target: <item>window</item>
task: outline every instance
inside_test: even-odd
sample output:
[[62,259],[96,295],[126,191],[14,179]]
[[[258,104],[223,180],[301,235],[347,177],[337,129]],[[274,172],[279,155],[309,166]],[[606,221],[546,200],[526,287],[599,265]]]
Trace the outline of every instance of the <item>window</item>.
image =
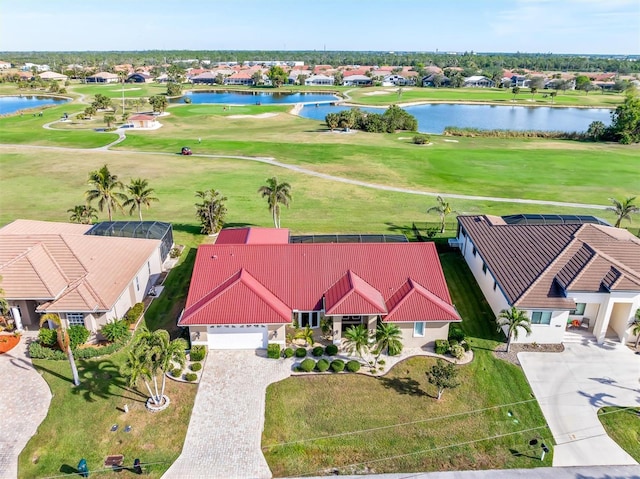
[[425,322],[415,322],[414,325],[414,337],[423,337],[424,335]]
[[139,280],[137,276],[135,278],[135,282],[136,290],[139,291],[140,289]]
[[533,311],[531,317],[531,323],[534,324],[546,324],[546,325],[550,324],[551,316],[551,312],[549,311]]
[[482,270],[485,275],[486,275],[487,271],[487,267],[486,263],[483,262]]
[[82,313],[67,313],[66,316],[69,326],[78,325],[84,326],[84,314]]
[[475,245],[472,250],[472,253],[474,257],[476,256],[477,252]]
[[569,313],[572,315],[576,315],[580,316],[584,315],[586,307],[586,303],[576,303],[576,308]]

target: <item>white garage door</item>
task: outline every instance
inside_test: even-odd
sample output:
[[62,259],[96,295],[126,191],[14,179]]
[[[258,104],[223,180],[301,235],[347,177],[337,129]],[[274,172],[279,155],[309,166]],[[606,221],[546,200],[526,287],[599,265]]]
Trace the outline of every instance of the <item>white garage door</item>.
[[254,325],[241,327],[237,324],[235,327],[229,326],[210,326],[208,330],[208,341],[209,349],[263,349],[267,347],[267,336],[268,329],[266,325]]

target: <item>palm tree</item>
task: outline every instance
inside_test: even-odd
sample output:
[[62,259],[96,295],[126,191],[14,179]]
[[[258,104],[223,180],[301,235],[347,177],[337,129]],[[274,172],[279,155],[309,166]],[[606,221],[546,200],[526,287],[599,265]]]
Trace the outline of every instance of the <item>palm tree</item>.
[[530,90],[532,97],[532,101],[534,97],[534,96],[537,92],[538,89],[535,87],[531,87]]
[[57,341],[60,348],[67,356],[69,360],[73,377],[73,383],[75,386],[79,386],[80,382],[77,368],[75,362],[68,333],[60,317],[57,314],[49,313],[43,315],[40,320],[40,327],[42,327],[45,322],[51,322],[57,327]]
[[520,92],[520,87],[516,86],[512,88],[513,98],[514,102],[516,97]]
[[350,354],[357,353],[363,361],[363,354],[369,350],[370,342],[370,335],[368,329],[363,325],[361,324],[356,326],[351,326],[345,331],[343,344],[346,351]]
[[77,205],[72,208],[67,210],[68,213],[71,213],[69,220],[73,223],[86,224],[91,224],[98,219],[97,210],[91,206],[86,204],[84,205]]
[[294,339],[303,339],[309,346],[313,346],[314,342],[313,331],[309,326],[307,326],[303,329],[299,329],[296,333],[295,332]]
[[631,322],[630,326],[634,329],[632,329],[632,334],[636,335],[635,348],[637,349],[640,342],[640,308],[636,313],[635,317]]
[[106,205],[108,213],[109,221],[112,221],[112,217],[113,209],[117,208],[122,210],[121,201],[127,201],[126,195],[115,190],[122,190],[124,186],[117,176],[111,174],[106,164],[98,170],[89,173],[88,183],[91,188],[84,193],[88,202],[97,199],[99,211],[103,211]]
[[448,215],[454,212],[452,209],[450,204],[441,196],[437,196],[438,205],[430,208],[427,211],[427,213],[433,212],[437,212],[439,214],[441,223],[440,228],[440,232],[441,234],[445,232],[446,218]]
[[214,189],[210,189],[205,191],[197,191],[195,196],[202,200],[202,203],[196,203],[196,214],[202,225],[201,232],[204,234],[215,234],[222,228],[227,211],[225,204],[227,197],[223,196],[220,192]]
[[616,216],[616,222],[614,226],[619,228],[623,219],[628,219],[631,223],[631,215],[634,213],[640,212],[640,207],[632,203],[635,201],[636,197],[629,197],[622,202],[621,202],[614,198],[608,198],[613,203],[614,207],[608,207],[607,210],[613,212]]
[[258,190],[262,197],[267,199],[269,210],[272,214],[275,228],[280,228],[280,205],[282,204],[288,208],[291,200],[291,186],[288,182],[278,183],[277,177],[275,176],[266,180],[267,184],[260,187]]
[[403,345],[401,340],[402,334],[398,326],[392,323],[380,323],[377,327],[375,335],[376,345],[375,343],[375,348],[378,352],[376,358],[375,357],[376,365],[380,356],[385,349],[387,350],[387,354],[391,356],[399,354],[402,351]]
[[528,337],[531,333],[531,323],[525,312],[517,309],[515,306],[510,309],[506,309],[501,311],[498,318],[498,331],[501,331],[503,326],[507,326],[507,352],[510,352],[510,350],[512,339],[518,340],[518,332],[520,328],[526,331]]
[[148,210],[151,206],[151,202],[156,202],[160,200],[156,197],[152,196],[154,189],[152,188],[148,188],[148,181],[145,179],[138,178],[136,179],[131,179],[130,184],[125,186],[129,197],[121,206],[130,208],[129,212],[130,216],[137,209],[140,221],[143,221],[142,217],[141,206],[145,205]]

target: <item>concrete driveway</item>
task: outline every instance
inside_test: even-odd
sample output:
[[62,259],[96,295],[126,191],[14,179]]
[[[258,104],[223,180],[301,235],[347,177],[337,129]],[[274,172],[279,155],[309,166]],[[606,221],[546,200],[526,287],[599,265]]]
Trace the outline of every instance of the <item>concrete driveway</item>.
[[592,341],[565,344],[565,350],[561,353],[519,353],[518,357],[557,444],[554,453],[553,466],[622,465],[638,464],[635,460],[607,436],[597,417],[597,410],[604,406],[640,406],[640,357],[622,344],[607,340],[601,346]]
[[2,404],[2,419],[0,423],[0,479],[16,479],[18,474],[18,456],[29,440],[35,433],[47,414],[52,396],[47,383],[34,368],[30,359],[27,355],[27,345],[28,333],[26,333],[17,346],[7,353],[0,355],[0,404]]
[[272,474],[261,451],[261,435],[264,423],[265,399],[266,388],[269,384],[287,378],[291,373],[293,359],[277,360],[267,359],[264,354],[253,351],[210,351],[203,371],[182,453],[164,475],[163,479],[206,478],[237,479],[242,478],[270,478]]

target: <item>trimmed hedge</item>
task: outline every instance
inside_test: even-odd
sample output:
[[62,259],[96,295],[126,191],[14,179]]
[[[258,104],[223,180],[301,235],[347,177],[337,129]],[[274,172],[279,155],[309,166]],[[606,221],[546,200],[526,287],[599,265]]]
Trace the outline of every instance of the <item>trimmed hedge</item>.
[[343,360],[337,359],[333,360],[330,364],[330,368],[335,372],[340,372],[344,370],[345,366],[345,364]]
[[435,353],[438,354],[442,355],[446,354],[449,350],[450,348],[449,341],[447,340],[435,340]]
[[280,357],[280,345],[276,343],[269,343],[267,349],[267,357],[273,359],[279,359]]
[[[74,350],[73,352],[75,360],[82,359],[88,359],[111,354],[119,350],[127,344],[129,337],[128,335],[124,340],[112,343],[106,346],[98,348],[94,347],[90,347]],[[67,360],[65,353],[58,349],[52,349],[41,345],[40,343],[32,342],[29,347],[29,354],[32,359],[63,360]]]
[[132,324],[136,322],[140,317],[144,311],[144,305],[141,301],[130,308],[124,316],[123,318],[128,324]]
[[324,372],[328,370],[330,366],[329,360],[325,359],[320,359],[316,364],[316,370],[320,372]]
[[197,380],[197,375],[194,373],[187,373],[185,376],[185,380],[191,382],[193,382]]
[[324,349],[322,346],[318,346],[313,348],[312,353],[313,356],[316,357],[322,356],[324,353]]
[[182,369],[180,368],[175,368],[170,371],[171,376],[175,378],[180,378],[182,374]]
[[205,346],[201,345],[195,345],[197,346],[192,346],[190,352],[190,357],[191,361],[202,361],[205,357],[206,353],[206,349]]
[[333,356],[337,354],[338,352],[338,348],[336,345],[332,344],[329,345],[325,347],[325,354],[329,356]]
[[316,363],[313,359],[309,358],[307,358],[302,361],[299,366],[299,370],[306,372],[310,372],[315,368],[316,364]]
[[297,348],[295,351],[295,355],[297,358],[301,358],[306,357],[307,353],[307,350],[304,348]]
[[353,360],[351,360],[346,363],[346,367],[347,371],[352,372],[354,373],[359,371],[361,366],[360,362]]
[[40,328],[38,335],[38,340],[42,345],[51,346],[55,345],[57,342],[57,331],[52,329]]
[[286,358],[290,358],[294,356],[294,350],[291,348],[289,347],[285,349],[284,348],[283,355]]
[[194,372],[200,371],[202,368],[202,364],[198,362],[196,362],[190,365],[190,369]]

